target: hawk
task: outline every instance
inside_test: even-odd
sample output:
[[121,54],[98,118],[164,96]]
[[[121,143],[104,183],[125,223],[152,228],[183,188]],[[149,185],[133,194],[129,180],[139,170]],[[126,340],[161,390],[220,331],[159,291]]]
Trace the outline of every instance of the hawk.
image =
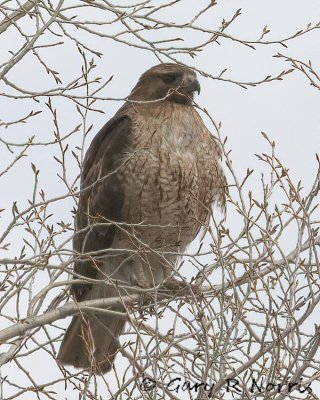
[[[129,96],[127,101],[103,127],[94,138],[85,156],[81,177],[81,187],[76,218],[76,231],[73,243],[74,251],[82,257],[74,263],[75,275],[96,280],[94,282],[72,283],[71,291],[76,301],[113,297],[129,293],[131,287],[152,288],[161,284],[172,275],[178,256],[197,235],[201,227],[208,224],[213,203],[223,206],[225,202],[226,180],[221,165],[221,147],[210,133],[195,108],[193,100],[194,92],[200,92],[200,86],[194,71],[183,65],[167,63],[152,67],[143,74]],[[94,368],[97,374],[104,374],[110,370],[119,347],[119,336],[124,329],[125,321],[115,314],[91,313],[74,316],[64,336],[57,359],[60,364],[73,366],[77,368]],[[119,305],[114,311],[122,311]]]

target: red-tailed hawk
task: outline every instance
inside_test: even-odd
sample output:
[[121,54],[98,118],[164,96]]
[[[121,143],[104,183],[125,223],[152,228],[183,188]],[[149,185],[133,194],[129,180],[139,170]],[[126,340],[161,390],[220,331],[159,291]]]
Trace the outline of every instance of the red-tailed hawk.
[[[72,292],[76,301],[119,296],[128,293],[128,289],[134,285],[149,288],[160,284],[171,275],[178,256],[197,235],[201,227],[208,223],[213,202],[224,204],[226,183],[220,163],[221,148],[208,130],[193,105],[193,94],[201,89],[195,73],[187,67],[175,64],[160,64],[150,69],[143,74],[129,96],[128,100],[94,138],[86,154],[81,177],[81,190],[76,219],[76,232],[74,240],[74,251],[79,254],[91,253],[85,260],[75,262],[74,271],[82,276],[102,281],[98,283],[72,284]],[[74,317],[64,337],[58,356],[58,363],[79,368],[93,367],[99,375],[110,370],[119,345],[118,337],[123,330],[125,321],[115,316],[91,313]]]

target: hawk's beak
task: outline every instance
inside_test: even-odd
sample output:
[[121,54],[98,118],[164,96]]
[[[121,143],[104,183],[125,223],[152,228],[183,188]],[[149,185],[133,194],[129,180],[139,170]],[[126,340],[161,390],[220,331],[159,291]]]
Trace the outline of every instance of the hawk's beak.
[[192,84],[192,88],[194,92],[195,90],[198,94],[199,95],[201,91],[201,89],[199,81],[196,79],[195,79]]
[[191,82],[186,85],[185,90],[188,92],[197,92],[199,96],[201,89],[199,81],[195,78],[191,80]]

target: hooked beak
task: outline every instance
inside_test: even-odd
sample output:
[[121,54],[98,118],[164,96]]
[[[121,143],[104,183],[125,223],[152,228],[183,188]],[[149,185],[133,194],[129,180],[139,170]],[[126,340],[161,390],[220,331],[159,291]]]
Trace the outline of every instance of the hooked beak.
[[188,79],[188,83],[187,81],[186,84],[183,88],[184,89],[186,93],[190,93],[197,92],[199,96],[201,89],[200,84],[196,77],[192,77],[192,79]]
[[190,91],[195,92],[199,93],[198,94],[199,96],[201,89],[200,84],[198,80],[196,79],[191,83],[190,87]]

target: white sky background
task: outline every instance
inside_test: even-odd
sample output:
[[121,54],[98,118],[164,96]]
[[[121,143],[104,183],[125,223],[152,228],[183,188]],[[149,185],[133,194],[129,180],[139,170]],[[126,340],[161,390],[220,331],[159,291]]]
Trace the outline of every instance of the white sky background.
[[[202,90],[196,101],[200,106],[206,108],[215,121],[222,121],[222,136],[228,136],[228,148],[232,150],[231,158],[239,177],[244,177],[248,167],[255,170],[250,179],[249,186],[257,196],[261,196],[260,174],[269,170],[255,155],[270,150],[260,131],[266,132],[271,139],[277,141],[276,154],[291,171],[291,176],[296,182],[301,179],[306,190],[310,189],[315,177],[317,164],[315,156],[320,144],[320,91],[312,87],[302,73],[295,71],[281,81],[276,81],[244,89],[232,83],[212,80],[199,75]],[[276,75],[290,66],[281,59],[272,57],[278,52],[305,61],[312,60],[315,69],[320,70],[320,33],[318,29],[287,43],[287,49],[279,45],[256,45],[256,51],[227,39],[220,38],[220,46],[215,43],[210,45],[194,59],[181,56],[180,60],[217,77],[223,69],[228,68],[223,77],[240,82],[253,82],[262,80],[268,75]],[[242,40],[258,40],[265,25],[272,31],[264,39],[277,40],[290,36],[310,23],[320,22],[320,0],[312,0],[303,2],[295,0],[282,1],[246,1],[224,0],[199,19],[199,25],[218,29],[223,18],[228,20],[240,7],[243,13],[225,32]],[[28,206],[27,199],[32,197],[33,174],[30,165],[31,161],[40,169],[39,188],[43,188],[49,198],[67,192],[56,174],[61,172],[53,156],[59,154],[57,146],[37,146],[28,151],[29,156],[19,161],[15,169],[1,179],[0,209],[6,209],[0,217],[0,232],[4,231],[11,218],[11,205],[16,199],[20,210]],[[73,29],[74,33],[92,48],[103,53],[101,59],[94,57],[97,67],[92,76],[102,76],[105,80],[113,74],[113,79],[100,94],[105,97],[121,99],[128,95],[142,72],[159,62],[153,53],[117,43],[110,39],[84,34]],[[0,120],[7,122],[25,116],[32,109],[44,111],[26,124],[17,125],[6,130],[0,127],[0,137],[11,142],[23,142],[34,134],[39,142],[53,140],[53,125],[47,109],[44,105],[45,97],[39,105],[31,100],[16,100],[0,97]],[[55,87],[55,81],[48,76],[30,52],[25,58],[8,73],[7,78],[19,86],[32,91],[44,91]],[[49,67],[59,72],[64,84],[80,74],[82,61],[74,45],[67,39],[63,46],[39,50]],[[82,121],[73,102],[56,97],[52,102],[57,111],[62,137]],[[207,1],[182,0],[175,8],[163,10],[161,18],[178,23],[188,22],[197,9],[203,8]],[[105,113],[89,113],[87,125],[93,124],[90,140],[105,122],[112,116],[122,103],[118,101],[99,101],[94,105]],[[59,371],[53,361],[44,356],[30,361],[29,369],[38,369],[36,383],[41,384],[59,376]],[[11,57],[9,51],[17,51],[23,43],[16,29],[12,27],[0,36],[0,65]],[[72,223],[71,207],[75,204],[70,200],[52,205],[51,225],[62,221]],[[8,251],[1,251],[1,258],[17,256],[20,252],[25,234],[17,229],[7,238],[11,245]],[[0,142],[0,172],[13,161],[14,156]],[[183,34],[186,46],[202,41],[205,36],[187,32]],[[77,12],[79,19],[94,20],[103,14],[87,10],[81,14]],[[79,173],[76,164],[70,156],[68,174],[71,182]],[[35,23],[26,17],[18,23],[27,32],[33,32]],[[68,139],[69,146],[81,145],[82,131]],[[44,35],[38,43],[46,44],[65,39]],[[12,362],[3,369],[2,375],[18,373]],[[230,214],[227,221],[229,227],[237,232],[237,219]],[[150,40],[159,40],[165,38],[161,30],[149,35]],[[3,82],[0,86],[0,92],[14,93]],[[53,398],[63,399],[63,384],[54,389],[62,391]],[[167,37],[181,37],[182,32],[178,29],[175,35],[172,31]],[[4,399],[14,393],[5,387]],[[112,34],[115,27],[99,28]],[[289,247],[296,239],[292,236],[285,245]],[[34,288],[35,292],[41,288],[43,282],[39,281]],[[30,394],[26,393],[18,399],[31,399]],[[68,399],[78,398],[70,391]],[[13,9],[17,2],[11,2]],[[45,276],[43,285],[48,283]],[[161,2],[154,1],[155,6]]]

